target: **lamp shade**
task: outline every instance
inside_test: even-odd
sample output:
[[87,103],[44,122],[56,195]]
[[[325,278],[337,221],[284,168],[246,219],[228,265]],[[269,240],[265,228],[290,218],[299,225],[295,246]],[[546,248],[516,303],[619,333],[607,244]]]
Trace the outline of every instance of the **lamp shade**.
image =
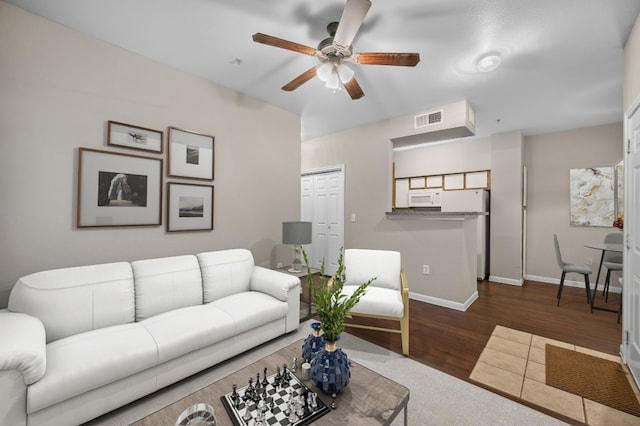
[[297,222],[283,222],[282,233],[282,240],[283,244],[297,245],[308,244],[312,242],[312,222],[305,222],[299,221]]

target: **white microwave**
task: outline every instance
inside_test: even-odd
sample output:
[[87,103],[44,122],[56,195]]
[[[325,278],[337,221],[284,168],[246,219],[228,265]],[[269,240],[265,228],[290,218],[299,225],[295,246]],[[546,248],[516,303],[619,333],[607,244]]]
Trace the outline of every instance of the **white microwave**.
[[441,190],[410,190],[408,193],[408,207],[441,207]]

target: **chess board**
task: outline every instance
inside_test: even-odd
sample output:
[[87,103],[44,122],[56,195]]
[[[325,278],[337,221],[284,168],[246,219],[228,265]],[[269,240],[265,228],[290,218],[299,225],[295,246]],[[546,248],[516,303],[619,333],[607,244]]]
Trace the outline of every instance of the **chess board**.
[[[267,385],[262,387],[260,398],[244,400],[244,397],[249,385],[236,389],[237,397],[234,402],[233,391],[228,393],[221,397],[222,402],[234,425],[239,426],[254,426],[259,423],[268,426],[296,426],[309,424],[331,410],[317,395],[316,400],[316,407],[312,407],[305,402],[303,408],[305,413],[292,421],[286,412],[289,407],[288,402],[292,392],[295,397],[302,396],[306,402],[310,389],[294,374],[289,372],[289,379],[284,384],[276,385],[276,377],[279,373],[273,374],[267,377]],[[264,405],[264,421],[256,423],[259,405]],[[251,413],[251,419],[245,421],[247,410]],[[264,378],[261,383],[265,383]],[[260,404],[260,400],[265,401]]]

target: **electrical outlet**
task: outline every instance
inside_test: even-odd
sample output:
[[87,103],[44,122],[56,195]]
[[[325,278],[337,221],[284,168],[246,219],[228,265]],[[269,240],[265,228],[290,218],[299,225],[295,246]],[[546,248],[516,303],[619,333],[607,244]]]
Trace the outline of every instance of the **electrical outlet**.
[[357,214],[353,213],[351,215],[351,222],[356,222],[356,215]]
[[282,262],[278,262],[277,264],[277,268],[281,268],[283,267],[283,263]]
[[428,265],[423,265],[423,274],[428,275],[430,274],[430,266]]
[[590,257],[588,257],[587,260],[587,266],[591,266],[593,263],[593,259]]

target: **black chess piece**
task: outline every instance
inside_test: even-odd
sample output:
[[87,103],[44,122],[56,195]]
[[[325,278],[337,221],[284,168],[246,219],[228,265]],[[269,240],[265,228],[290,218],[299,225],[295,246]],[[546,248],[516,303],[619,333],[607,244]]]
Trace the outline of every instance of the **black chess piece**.
[[265,389],[268,385],[267,370],[266,366],[264,369],[264,375],[262,383],[263,387],[265,387]]
[[249,400],[253,398],[253,394],[254,390],[253,385],[253,379],[251,378],[249,378],[248,387],[246,388],[242,399],[245,401]]
[[234,384],[232,386],[233,391],[230,397],[235,407],[237,408],[240,398],[237,392],[237,386],[238,385]]

